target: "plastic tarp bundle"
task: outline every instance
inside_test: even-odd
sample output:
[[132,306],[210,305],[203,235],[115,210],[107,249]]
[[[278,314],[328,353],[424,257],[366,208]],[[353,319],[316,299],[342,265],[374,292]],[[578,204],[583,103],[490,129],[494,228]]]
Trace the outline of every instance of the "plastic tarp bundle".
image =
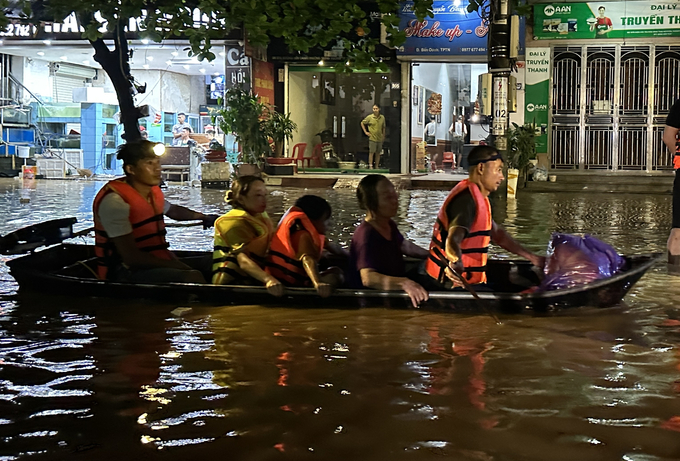
[[551,237],[548,247],[546,263],[544,270],[545,276],[540,286],[541,290],[551,290],[569,288],[611,276],[624,268],[626,262],[624,258],[618,254],[613,247],[590,235],[580,236],[558,233],[554,233]]

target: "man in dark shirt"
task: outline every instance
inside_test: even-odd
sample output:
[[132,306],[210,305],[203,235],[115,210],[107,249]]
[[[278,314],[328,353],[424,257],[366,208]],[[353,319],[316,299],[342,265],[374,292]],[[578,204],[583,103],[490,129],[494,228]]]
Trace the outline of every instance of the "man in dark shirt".
[[677,100],[671,108],[667,117],[666,124],[663,135],[663,140],[670,153],[674,155],[673,160],[673,165],[675,172],[675,178],[673,186],[672,217],[672,227],[667,244],[668,252],[668,260],[669,264],[680,266],[680,172],[680,144],[678,137],[680,130],[680,100]]
[[[469,179],[463,181],[452,190],[444,205],[444,210],[440,210],[430,246],[430,255],[426,265],[426,270],[431,279],[430,289],[439,289],[448,285],[444,279],[443,274],[456,286],[462,285],[454,273],[464,274],[472,269],[471,265],[480,267],[474,267],[475,273],[465,276],[471,284],[486,284],[485,266],[488,243],[488,236],[484,248],[479,247],[483,243],[472,240],[488,235],[491,241],[508,251],[528,259],[535,265],[542,268],[545,263],[545,257],[535,254],[524,247],[507,233],[504,229],[496,224],[490,216],[489,194],[497,189],[504,179],[502,170],[503,160],[497,150],[490,146],[478,146],[471,151],[468,158],[469,168]],[[487,224],[477,223],[477,216],[481,209],[485,213]],[[490,222],[490,228],[482,229]],[[443,273],[440,268],[447,268]]]

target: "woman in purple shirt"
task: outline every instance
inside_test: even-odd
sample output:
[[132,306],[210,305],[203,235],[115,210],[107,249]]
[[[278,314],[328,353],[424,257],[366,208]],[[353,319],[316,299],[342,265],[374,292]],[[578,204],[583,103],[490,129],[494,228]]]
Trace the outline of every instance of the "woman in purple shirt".
[[357,286],[391,291],[402,290],[409,295],[414,307],[428,299],[428,293],[421,285],[406,277],[403,255],[424,259],[428,256],[428,251],[405,239],[398,230],[392,218],[398,213],[398,194],[390,180],[382,175],[372,174],[364,177],[358,185],[357,196],[360,207],[367,212],[365,219],[356,230],[353,236],[350,248],[350,282]]

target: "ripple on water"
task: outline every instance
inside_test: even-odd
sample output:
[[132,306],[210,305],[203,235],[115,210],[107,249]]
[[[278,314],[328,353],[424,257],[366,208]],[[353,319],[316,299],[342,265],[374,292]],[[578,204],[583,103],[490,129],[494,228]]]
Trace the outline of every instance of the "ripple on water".
[[[419,459],[435,455],[464,460],[520,459],[608,459],[659,460],[677,458],[678,451],[680,314],[676,306],[680,285],[660,263],[632,289],[624,304],[612,310],[583,309],[551,317],[508,317],[498,326],[489,317],[380,309],[322,309],[268,308],[258,306],[196,307],[179,319],[168,315],[177,305],[155,310],[143,302],[63,301],[28,302],[7,298],[17,291],[4,263],[0,267],[0,424],[7,439],[0,460],[26,457],[28,453],[45,453],[53,458],[71,450],[87,450],[91,457],[104,459],[110,446],[138,454],[142,445],[184,458],[200,454],[225,454],[240,460],[268,459],[283,453],[292,459]],[[551,232],[590,233],[610,242],[623,253],[664,251],[670,219],[670,196],[531,194],[521,192],[515,201],[494,199],[494,217],[530,249],[543,252]],[[22,190],[19,182],[0,180],[0,234],[58,216],[77,216],[81,227],[91,226],[91,200],[102,183],[79,181],[37,181],[35,189]],[[363,216],[352,190],[300,190],[275,191],[268,199],[274,221],[304,192],[326,196],[335,211],[328,238],[347,244]],[[395,220],[405,236],[423,246],[429,245],[434,217],[447,191],[400,191],[400,210]],[[223,192],[170,186],[166,194],[172,202],[213,213],[227,211]],[[198,228],[169,229],[168,239],[174,248],[210,250],[212,231]],[[101,421],[120,423],[104,440]],[[31,195],[29,204],[19,204],[20,194]],[[493,247],[495,257],[509,257],[505,251]]]

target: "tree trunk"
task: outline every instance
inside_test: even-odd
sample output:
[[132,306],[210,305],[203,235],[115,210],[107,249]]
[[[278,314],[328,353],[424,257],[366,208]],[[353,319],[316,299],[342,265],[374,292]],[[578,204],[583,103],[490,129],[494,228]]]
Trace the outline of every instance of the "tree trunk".
[[120,110],[120,120],[124,127],[124,138],[126,142],[136,142],[142,139],[138,121],[142,116],[141,112],[135,105],[133,95],[136,91],[133,86],[129,63],[129,52],[124,30],[125,21],[119,20],[116,26],[114,37],[115,45],[114,49],[110,50],[101,38],[90,42],[95,50],[94,60],[98,62],[111,80],[116,92]]

